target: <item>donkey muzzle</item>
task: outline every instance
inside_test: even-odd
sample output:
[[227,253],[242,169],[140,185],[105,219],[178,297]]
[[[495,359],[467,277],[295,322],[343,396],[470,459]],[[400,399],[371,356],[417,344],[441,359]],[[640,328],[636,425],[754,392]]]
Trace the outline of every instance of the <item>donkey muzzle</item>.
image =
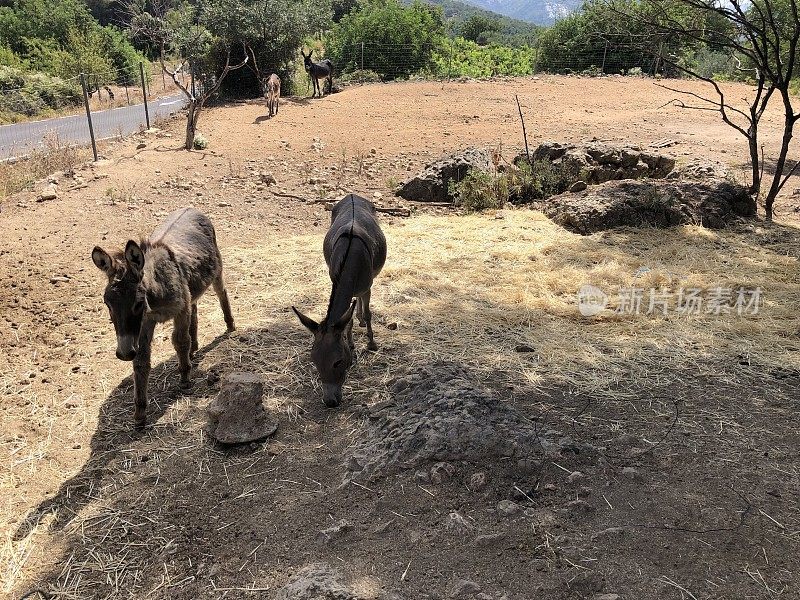
[[126,361],[133,361],[137,354],[136,339],[134,336],[117,336],[117,342],[116,357],[121,360]]
[[334,408],[340,405],[342,398],[342,390],[341,386],[332,384],[323,384],[323,402],[327,408]]

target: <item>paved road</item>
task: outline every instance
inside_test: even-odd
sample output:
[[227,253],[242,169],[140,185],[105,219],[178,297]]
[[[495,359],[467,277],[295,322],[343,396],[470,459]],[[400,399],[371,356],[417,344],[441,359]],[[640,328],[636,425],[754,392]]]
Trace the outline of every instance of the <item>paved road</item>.
[[[44,147],[45,135],[57,132],[60,144],[90,145],[89,130],[85,112],[79,115],[0,126],[0,160],[27,155],[32,149]],[[104,139],[137,132],[145,124],[145,113],[143,104],[129,106],[93,112],[92,119],[96,140]],[[155,100],[148,102],[151,124],[156,117],[165,117],[181,109],[185,103],[185,98],[182,94]]]

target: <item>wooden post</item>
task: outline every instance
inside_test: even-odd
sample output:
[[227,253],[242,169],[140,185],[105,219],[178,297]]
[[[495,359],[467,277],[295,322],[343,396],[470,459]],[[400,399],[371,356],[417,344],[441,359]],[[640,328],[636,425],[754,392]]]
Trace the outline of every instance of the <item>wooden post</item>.
[[86,79],[85,74],[81,72],[80,76],[83,92],[84,101],[91,141],[94,159],[94,161],[98,161],[98,156],[91,115]]
[[360,44],[361,46],[361,59],[360,63],[361,77],[361,83],[363,86],[365,74],[364,73],[364,43],[362,40]]
[[150,129],[150,122],[148,105],[147,96],[147,90],[145,78],[144,73],[143,63],[140,62],[140,72],[144,103],[145,114],[146,120],[147,129]]
[[128,86],[127,79],[126,79],[124,84],[126,93],[127,104],[130,105],[130,99]]

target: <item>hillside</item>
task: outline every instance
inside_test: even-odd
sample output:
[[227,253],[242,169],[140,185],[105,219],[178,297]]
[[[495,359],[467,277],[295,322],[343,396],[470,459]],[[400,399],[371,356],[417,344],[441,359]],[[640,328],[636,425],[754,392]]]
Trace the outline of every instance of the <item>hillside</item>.
[[[479,15],[499,20],[501,25],[501,33],[506,43],[512,43],[532,42],[538,34],[540,29],[535,20],[524,20],[512,17],[495,10],[483,8],[479,6],[484,0],[471,0],[464,2],[457,0],[426,0],[428,3],[442,7],[445,17],[457,25],[474,15]],[[529,0],[520,0],[519,5],[527,4]],[[409,4],[412,0],[406,0]]]
[[564,16],[581,5],[581,0],[465,0],[469,4],[516,19],[543,25],[550,25],[558,18]]

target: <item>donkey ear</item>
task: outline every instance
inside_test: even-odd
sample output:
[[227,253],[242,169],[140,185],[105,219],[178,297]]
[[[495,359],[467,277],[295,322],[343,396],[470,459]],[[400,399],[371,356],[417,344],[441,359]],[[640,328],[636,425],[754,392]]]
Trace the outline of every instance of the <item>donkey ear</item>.
[[308,58],[312,58],[311,57],[313,53],[313,49],[312,49],[309,51]]
[[334,324],[333,328],[336,330],[341,331],[345,329],[350,322],[352,318],[356,305],[356,301],[354,300],[351,305],[348,311]]
[[140,246],[134,240],[129,240],[126,245],[125,252],[124,254],[127,262],[137,272],[141,272],[144,266],[145,258]]
[[308,317],[299,311],[296,307],[292,306],[292,309],[300,321],[303,326],[313,333],[316,333],[319,329],[319,323]]
[[302,49],[300,51],[302,56],[303,56],[304,59],[310,57],[310,55],[307,57]]
[[92,250],[92,259],[96,267],[109,275],[113,270],[113,261],[108,253],[101,248],[97,246]]

